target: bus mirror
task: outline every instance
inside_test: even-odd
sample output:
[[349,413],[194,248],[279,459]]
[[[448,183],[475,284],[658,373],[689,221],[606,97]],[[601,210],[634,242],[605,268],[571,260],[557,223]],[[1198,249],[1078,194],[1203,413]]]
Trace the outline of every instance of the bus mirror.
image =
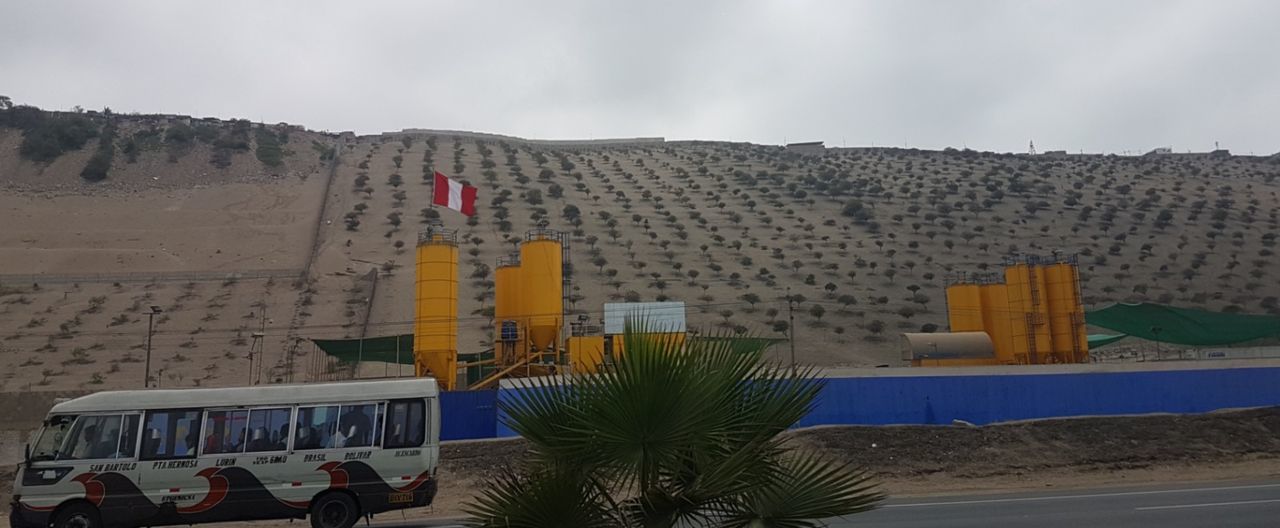
[[24,462],[25,466],[29,468],[31,464],[31,453],[30,444],[24,444]]

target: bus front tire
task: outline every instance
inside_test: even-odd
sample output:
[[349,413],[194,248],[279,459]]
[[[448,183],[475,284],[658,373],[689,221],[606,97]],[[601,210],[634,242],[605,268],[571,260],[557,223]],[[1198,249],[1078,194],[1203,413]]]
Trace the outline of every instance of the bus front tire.
[[350,528],[359,520],[359,510],[355,500],[350,495],[340,492],[331,492],[323,495],[312,503],[310,515],[310,521],[312,528]]
[[52,528],[101,528],[100,516],[96,507],[84,502],[75,502],[62,507],[55,515],[51,524]]

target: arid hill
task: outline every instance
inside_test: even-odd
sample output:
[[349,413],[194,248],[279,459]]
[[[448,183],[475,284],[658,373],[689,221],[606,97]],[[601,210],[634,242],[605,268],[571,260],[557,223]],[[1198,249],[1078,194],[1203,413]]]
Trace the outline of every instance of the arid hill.
[[[1086,302],[1151,301],[1218,310],[1277,313],[1280,290],[1273,253],[1280,222],[1280,164],[1276,158],[1232,156],[1226,153],[1132,157],[1085,155],[1004,155],[957,150],[829,149],[820,155],[799,155],[779,147],[715,142],[667,142],[574,146],[419,131],[359,137],[322,134],[289,127],[196,120],[205,129],[178,147],[185,133],[168,134],[181,118],[95,115],[96,123],[115,120],[111,168],[99,182],[81,175],[101,149],[101,134],[46,161],[23,154],[28,130],[0,122],[0,220],[0,329],[0,390],[128,387],[141,386],[149,306],[160,306],[152,362],[164,386],[225,385],[318,377],[308,339],[411,332],[414,246],[418,229],[435,215],[461,232],[460,347],[477,352],[489,342],[494,262],[540,221],[572,233],[573,311],[598,317],[602,303],[613,300],[684,300],[692,327],[775,336],[789,335],[787,292],[793,297],[798,360],[823,366],[898,364],[896,333],[945,329],[944,282],[952,274],[997,271],[1002,257],[1013,254],[1079,254]],[[429,205],[432,169],[480,186],[479,215],[470,219]],[[248,370],[252,333],[263,329],[264,366]],[[364,364],[362,375],[394,374],[394,365]]]

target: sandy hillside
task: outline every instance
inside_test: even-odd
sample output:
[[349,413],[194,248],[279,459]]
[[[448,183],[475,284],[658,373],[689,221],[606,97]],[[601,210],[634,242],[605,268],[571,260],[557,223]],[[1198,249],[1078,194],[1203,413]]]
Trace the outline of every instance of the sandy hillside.
[[[1280,166],[1274,158],[1196,155],[1154,157],[1006,155],[890,149],[831,149],[821,156],[800,156],[777,147],[709,142],[590,147],[574,151],[541,144],[424,134],[391,134],[343,140],[304,132],[291,134],[284,168],[267,168],[250,153],[237,153],[227,168],[214,168],[202,143],[170,162],[166,151],[149,152],[96,185],[78,181],[77,151],[44,165],[18,159],[19,133],[0,128],[0,221],[21,227],[0,234],[0,320],[0,390],[128,387],[140,384],[148,305],[163,306],[154,347],[166,384],[236,385],[249,380],[247,352],[266,312],[265,362],[256,380],[293,379],[314,379],[321,374],[303,338],[393,334],[411,331],[414,245],[432,189],[423,176],[436,169],[480,186],[479,214],[473,220],[439,209],[444,223],[461,231],[460,347],[475,352],[488,344],[494,261],[540,221],[572,233],[573,310],[598,317],[602,303],[614,300],[684,300],[692,326],[777,336],[776,322],[786,320],[786,291],[803,297],[795,311],[797,350],[800,360],[825,366],[898,364],[896,333],[945,327],[944,279],[953,273],[994,271],[1008,253],[1079,253],[1088,304],[1144,300],[1217,310],[1276,311],[1280,294],[1272,253],[1280,221]],[[340,145],[332,177],[310,142]],[[34,285],[13,276],[39,273],[79,278]],[[86,281],[84,274],[134,273],[137,281]],[[387,364],[365,364],[362,375],[395,373]],[[297,280],[313,252],[316,257],[306,280]],[[269,272],[226,281],[228,272]]]

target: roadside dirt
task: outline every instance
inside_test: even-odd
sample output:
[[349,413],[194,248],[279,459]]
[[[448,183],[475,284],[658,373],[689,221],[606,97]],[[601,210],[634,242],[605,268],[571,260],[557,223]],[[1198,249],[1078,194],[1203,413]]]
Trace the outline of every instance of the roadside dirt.
[[[864,468],[876,476],[884,491],[892,495],[907,495],[1117,486],[1170,481],[1204,482],[1220,480],[1280,478],[1280,407],[1190,415],[1157,415],[1046,420],[982,426],[847,426],[812,428],[788,433],[795,446],[815,450],[831,458]],[[447,443],[441,449],[440,479],[443,484],[434,507],[405,513],[406,518],[456,516],[483,481],[505,465],[518,462],[528,446],[522,439]],[[0,498],[7,503],[12,477],[12,467],[0,468]],[[283,523],[242,523],[259,525]]]

